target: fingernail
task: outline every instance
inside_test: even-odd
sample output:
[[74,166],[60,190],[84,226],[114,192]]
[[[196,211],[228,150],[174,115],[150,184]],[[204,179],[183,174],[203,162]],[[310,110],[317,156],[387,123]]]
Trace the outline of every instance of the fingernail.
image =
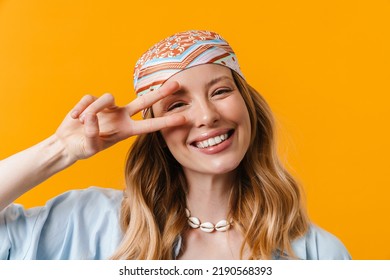
[[83,123],[85,118],[85,114],[84,113],[79,116],[79,120]]
[[73,110],[71,113],[71,117],[73,118],[77,118],[78,112],[77,110]]

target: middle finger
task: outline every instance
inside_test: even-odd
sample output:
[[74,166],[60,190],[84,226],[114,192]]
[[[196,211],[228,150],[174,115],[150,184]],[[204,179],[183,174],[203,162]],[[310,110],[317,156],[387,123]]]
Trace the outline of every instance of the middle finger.
[[139,97],[138,97],[127,105],[125,106],[127,111],[130,115],[131,116],[137,113],[142,110],[146,109],[150,107],[158,101],[164,98],[169,95],[174,93],[180,89],[180,87],[179,83],[175,81],[170,81],[172,82],[167,82],[154,92],[150,92]]

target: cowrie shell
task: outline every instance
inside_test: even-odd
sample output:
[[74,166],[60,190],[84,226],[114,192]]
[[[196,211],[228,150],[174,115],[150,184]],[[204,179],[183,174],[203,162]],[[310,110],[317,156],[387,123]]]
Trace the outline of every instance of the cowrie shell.
[[199,228],[201,224],[199,219],[195,217],[189,217],[188,220],[188,224],[193,228]]
[[185,208],[185,212],[187,217],[187,222],[191,228],[197,229],[198,228],[205,232],[210,233],[216,230],[220,232],[222,232],[226,231],[231,227],[233,223],[233,219],[230,219],[230,222],[226,221],[228,220],[223,220],[219,221],[215,226],[212,222],[207,222],[201,223],[200,219],[196,217],[191,216],[191,213],[189,209]]
[[205,232],[209,232],[209,233],[214,231],[214,229],[215,229],[213,224],[209,222],[204,222],[206,223],[203,223],[200,225],[200,229]]
[[230,227],[230,222],[229,224],[226,220],[222,220],[218,222],[215,226],[215,229],[218,231],[222,231],[220,232],[227,231]]

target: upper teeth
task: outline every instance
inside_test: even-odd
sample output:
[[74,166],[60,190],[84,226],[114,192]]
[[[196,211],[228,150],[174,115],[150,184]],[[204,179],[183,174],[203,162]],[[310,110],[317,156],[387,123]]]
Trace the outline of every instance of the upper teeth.
[[208,139],[203,141],[197,142],[196,143],[197,148],[205,148],[216,145],[224,141],[228,138],[228,134],[227,133],[214,137]]

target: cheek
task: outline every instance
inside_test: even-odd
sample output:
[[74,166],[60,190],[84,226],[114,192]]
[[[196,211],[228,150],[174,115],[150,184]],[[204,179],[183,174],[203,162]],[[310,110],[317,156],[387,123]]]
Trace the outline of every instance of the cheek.
[[237,96],[239,97],[232,99],[230,103],[225,104],[224,109],[225,113],[229,118],[230,119],[237,121],[236,122],[246,126],[250,127],[250,122],[249,113],[245,103],[241,96]]
[[171,128],[161,129],[161,134],[165,142],[170,149],[171,150],[175,148],[179,143],[185,143],[186,137],[186,133],[184,129],[180,127],[175,127]]
[[237,123],[240,127],[241,132],[240,134],[243,142],[242,142],[246,148],[250,145],[249,144],[251,138],[252,130],[250,118],[248,110],[244,101],[242,98],[238,98],[240,99],[236,100],[235,104],[236,105],[231,107],[229,113],[231,118],[237,120]]

